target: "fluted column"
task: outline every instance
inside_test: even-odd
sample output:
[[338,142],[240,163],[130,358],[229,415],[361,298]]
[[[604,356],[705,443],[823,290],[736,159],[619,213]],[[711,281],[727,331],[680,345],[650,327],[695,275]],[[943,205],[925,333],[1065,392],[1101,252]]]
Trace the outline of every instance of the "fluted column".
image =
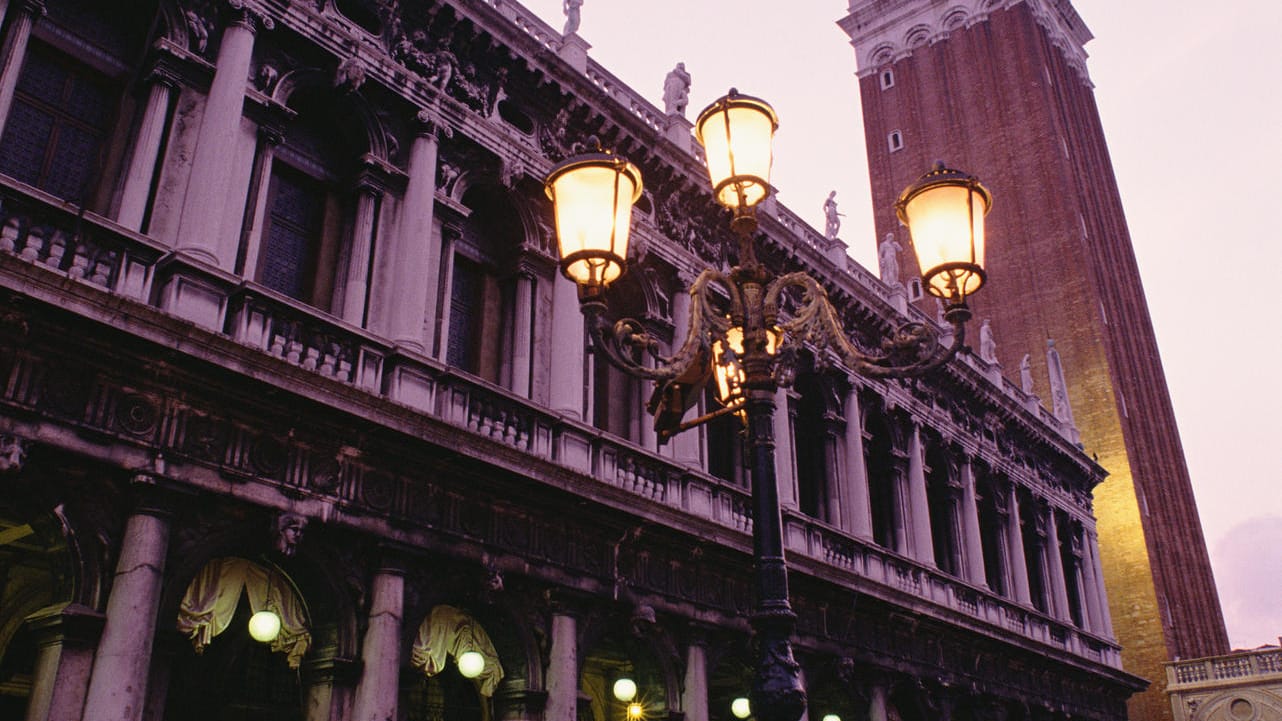
[[872,522],[866,460],[864,453],[862,423],[862,418],[857,389],[853,388],[848,392],[845,402],[846,427],[845,432],[845,448],[846,456],[844,486],[849,499],[848,512],[843,514],[843,529],[859,538],[871,541],[873,537]]
[[401,660],[401,642],[404,600],[404,584],[403,569],[391,559],[385,559],[373,577],[368,625],[362,645],[363,672],[356,689],[352,718],[356,721],[384,721],[396,719]]
[[388,333],[393,342],[420,353],[435,354],[434,342],[435,334],[430,329],[425,332],[425,320],[433,323],[438,315],[439,280],[442,261],[441,248],[433,229],[433,218],[438,160],[438,122],[428,111],[420,111],[416,117],[417,131],[409,152],[409,178],[401,208],[399,227],[391,268],[391,287],[383,297],[388,298],[390,318]]
[[371,267],[371,255],[376,227],[376,216],[383,187],[379,184],[363,178],[358,182],[356,203],[351,240],[348,245],[347,258],[339,316],[345,321],[356,326],[365,326]]
[[[37,18],[45,14],[45,3],[41,0],[22,0],[16,4],[14,16],[4,39],[4,44],[0,48],[0,135],[3,134],[4,125],[11,114],[13,99],[26,52],[32,28]],[[1,21],[4,14],[0,14]]]
[[1008,504],[1007,543],[1010,556],[1010,575],[1012,584],[1013,598],[1022,605],[1031,605],[1031,597],[1026,559],[1021,528],[1021,516],[1015,485],[1009,488]]
[[559,277],[553,280],[552,335],[549,384],[550,388],[550,407],[553,412],[580,420],[584,418],[585,368],[585,321],[580,309],[575,283]]
[[554,612],[552,616],[552,635],[549,652],[549,662],[546,674],[546,688],[548,696],[544,713],[544,721],[576,721],[578,696],[577,631],[577,618],[565,612]]
[[[691,297],[688,291],[688,287],[692,279],[684,273],[678,273],[677,278],[680,288],[672,297],[673,347],[669,349],[671,353],[683,344],[689,333]],[[669,440],[674,460],[690,467],[706,467],[703,463],[703,456],[700,452],[700,438],[704,436],[704,427],[677,434]],[[691,412],[696,414],[702,411],[704,398],[700,396]]]
[[222,232],[225,220],[242,218],[238,208],[227,210],[228,191],[234,178],[237,154],[233,152],[241,125],[246,84],[248,79],[258,24],[270,29],[271,19],[242,8],[237,12],[222,33],[214,75],[201,117],[177,234],[179,249],[227,270],[232,270],[236,259],[237,234]]
[[1045,512],[1046,524],[1046,539],[1043,545],[1046,566],[1049,576],[1051,596],[1051,606],[1055,617],[1066,622],[1072,619],[1063,564],[1063,555],[1061,551],[1055,509],[1049,504]]
[[532,271],[523,269],[518,272],[516,280],[513,313],[514,331],[512,335],[512,352],[510,358],[510,389],[515,393],[528,399],[531,395],[534,309],[536,286],[536,282]]
[[682,695],[682,709],[684,713],[684,721],[709,721],[707,664],[705,642],[700,638],[691,642],[687,648],[685,677]]
[[84,721],[137,721],[141,719],[145,700],[170,531],[170,513],[156,496],[149,477],[141,476],[134,481],[141,500],[126,522],[116,571],[107,603],[105,624],[94,659],[85,704]]
[[146,104],[138,130],[122,190],[117,219],[119,224],[132,230],[141,230],[151,192],[158,157],[169,117],[170,100],[179,84],[172,74],[156,67],[148,79],[150,85]]
[[978,510],[976,487],[973,467],[970,458],[963,458],[960,469],[962,489],[961,508],[961,528],[963,540],[965,577],[971,584],[987,587],[984,561],[984,557]]
[[912,557],[923,563],[935,565],[933,542],[924,468],[924,451],[921,440],[920,427],[914,421],[909,439],[908,466],[909,535],[912,542],[910,553]]
[[799,491],[795,460],[794,428],[790,399],[790,392],[783,388],[777,388],[775,395],[775,412],[773,418],[773,427],[776,446],[774,456],[775,473],[781,507],[789,509],[797,509],[799,505]]
[[1098,601],[1101,626],[1097,630],[1097,632],[1110,638],[1114,638],[1114,632],[1099,553],[1098,539],[1094,529],[1084,529],[1086,550],[1089,558],[1088,567],[1094,578],[1094,584]]

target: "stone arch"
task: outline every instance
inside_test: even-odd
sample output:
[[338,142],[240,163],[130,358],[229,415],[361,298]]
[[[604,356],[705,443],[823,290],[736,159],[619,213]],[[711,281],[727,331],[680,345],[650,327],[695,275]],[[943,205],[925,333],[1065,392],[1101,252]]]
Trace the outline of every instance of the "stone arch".
[[930,39],[933,33],[931,28],[924,24],[918,24],[909,29],[904,36],[903,45],[909,49],[914,49],[926,44]]
[[895,54],[895,47],[889,43],[882,43],[874,48],[867,56],[869,67],[880,67],[888,64],[892,62]]
[[637,603],[629,610],[619,607],[598,610],[584,627],[579,639],[580,656],[579,681],[580,692],[590,698],[591,718],[597,721],[611,721],[623,717],[625,709],[613,696],[612,685],[619,678],[626,675],[637,683],[637,702],[644,704],[646,718],[663,718],[681,707],[682,676],[677,646],[664,623],[655,623],[654,609],[643,603]]
[[269,90],[273,100],[283,106],[294,109],[301,103],[313,103],[319,101],[330,103],[336,112],[330,119],[347,134],[346,140],[355,146],[355,156],[368,153],[379,160],[390,163],[392,154],[388,140],[388,128],[360,93],[340,93],[332,88],[332,73],[313,67],[292,70],[281,77]]
[[944,13],[941,27],[946,31],[951,31],[963,26],[969,17],[969,12],[967,8],[963,6],[954,6]]

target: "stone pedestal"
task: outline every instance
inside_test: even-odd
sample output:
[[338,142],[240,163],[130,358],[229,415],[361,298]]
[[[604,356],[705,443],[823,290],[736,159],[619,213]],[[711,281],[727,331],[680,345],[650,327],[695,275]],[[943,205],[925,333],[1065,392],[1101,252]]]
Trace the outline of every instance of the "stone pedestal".
[[559,56],[572,67],[581,73],[587,74],[587,67],[588,51],[591,47],[589,43],[577,34],[571,34],[564,37],[558,52]]

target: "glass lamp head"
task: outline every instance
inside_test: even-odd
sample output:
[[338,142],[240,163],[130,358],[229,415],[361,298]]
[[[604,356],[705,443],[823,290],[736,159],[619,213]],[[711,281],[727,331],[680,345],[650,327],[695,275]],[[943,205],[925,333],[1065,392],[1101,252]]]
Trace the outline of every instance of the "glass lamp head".
[[772,107],[763,100],[740,94],[734,88],[727,95],[715,101],[701,112],[695,123],[695,136],[704,149],[707,166],[715,197],[721,205],[743,213],[769,196],[773,135],[778,126],[778,119]]
[[485,667],[485,660],[483,655],[476,651],[466,651],[458,656],[456,660],[459,673],[465,678],[472,679],[481,675]]
[[909,228],[912,244],[923,272],[922,277],[928,292],[950,304],[961,304],[982,286],[986,278],[983,267],[985,247],[985,216],[993,203],[991,195],[974,176],[939,164],[902,192],[895,206],[899,220]]
[[272,610],[260,610],[252,615],[248,623],[248,632],[254,640],[263,643],[272,643],[279,635],[282,625],[280,616]]
[[553,167],[545,181],[546,193],[553,202],[562,273],[582,287],[600,290],[619,277],[625,270],[632,208],[642,191],[642,181],[639,169],[625,159],[608,152],[595,152],[573,156]]

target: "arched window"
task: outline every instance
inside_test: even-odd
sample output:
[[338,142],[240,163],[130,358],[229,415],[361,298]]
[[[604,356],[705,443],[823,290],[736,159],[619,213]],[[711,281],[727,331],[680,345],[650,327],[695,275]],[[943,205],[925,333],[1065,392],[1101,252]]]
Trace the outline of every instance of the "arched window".
[[[144,34],[154,12],[153,3],[129,3],[118,7],[88,0],[47,4],[48,16],[34,24],[25,57],[13,59],[22,63],[17,86],[0,141],[0,172],[77,205],[104,212],[111,199],[113,184],[121,175],[123,135],[128,130],[133,101],[125,92],[131,80],[132,67],[147,40]],[[22,10],[11,6],[9,17]],[[17,31],[11,22],[6,33]]]
[[1031,599],[1035,608],[1043,612],[1049,612],[1049,594],[1047,569],[1045,565],[1044,546],[1047,541],[1043,506],[1022,488],[1018,498],[1026,565]]
[[[441,604],[432,608],[420,626],[411,648],[410,665],[421,674],[408,688],[405,716],[408,721],[488,721],[493,717],[490,700],[506,673],[489,634],[479,621],[466,611],[450,605]],[[463,672],[464,664],[473,664],[466,677]]]
[[992,591],[1009,598],[1011,594],[1006,574],[1007,559],[1004,550],[1006,535],[1006,517],[1000,510],[1006,506],[999,496],[1002,491],[992,476],[976,468],[977,500],[981,541],[984,558],[985,579],[988,586]]
[[364,152],[366,144],[352,115],[325,90],[304,87],[290,95],[289,106],[298,116],[287,126],[281,143],[275,148],[266,190],[267,194],[262,236],[257,254],[256,280],[271,289],[326,311],[334,309],[337,266],[343,245],[350,241],[355,198],[350,186],[357,156]]
[[947,455],[937,440],[930,444],[925,456],[927,493],[935,563],[940,570],[952,575],[959,575],[961,570],[960,547],[960,529],[958,511],[958,489],[954,485],[954,469]]
[[879,413],[870,412],[865,423],[866,441],[864,445],[869,489],[869,504],[872,520],[874,542],[881,546],[901,553],[904,546],[904,530],[899,519],[900,494],[899,489],[900,470],[893,449],[893,439],[889,426]]

